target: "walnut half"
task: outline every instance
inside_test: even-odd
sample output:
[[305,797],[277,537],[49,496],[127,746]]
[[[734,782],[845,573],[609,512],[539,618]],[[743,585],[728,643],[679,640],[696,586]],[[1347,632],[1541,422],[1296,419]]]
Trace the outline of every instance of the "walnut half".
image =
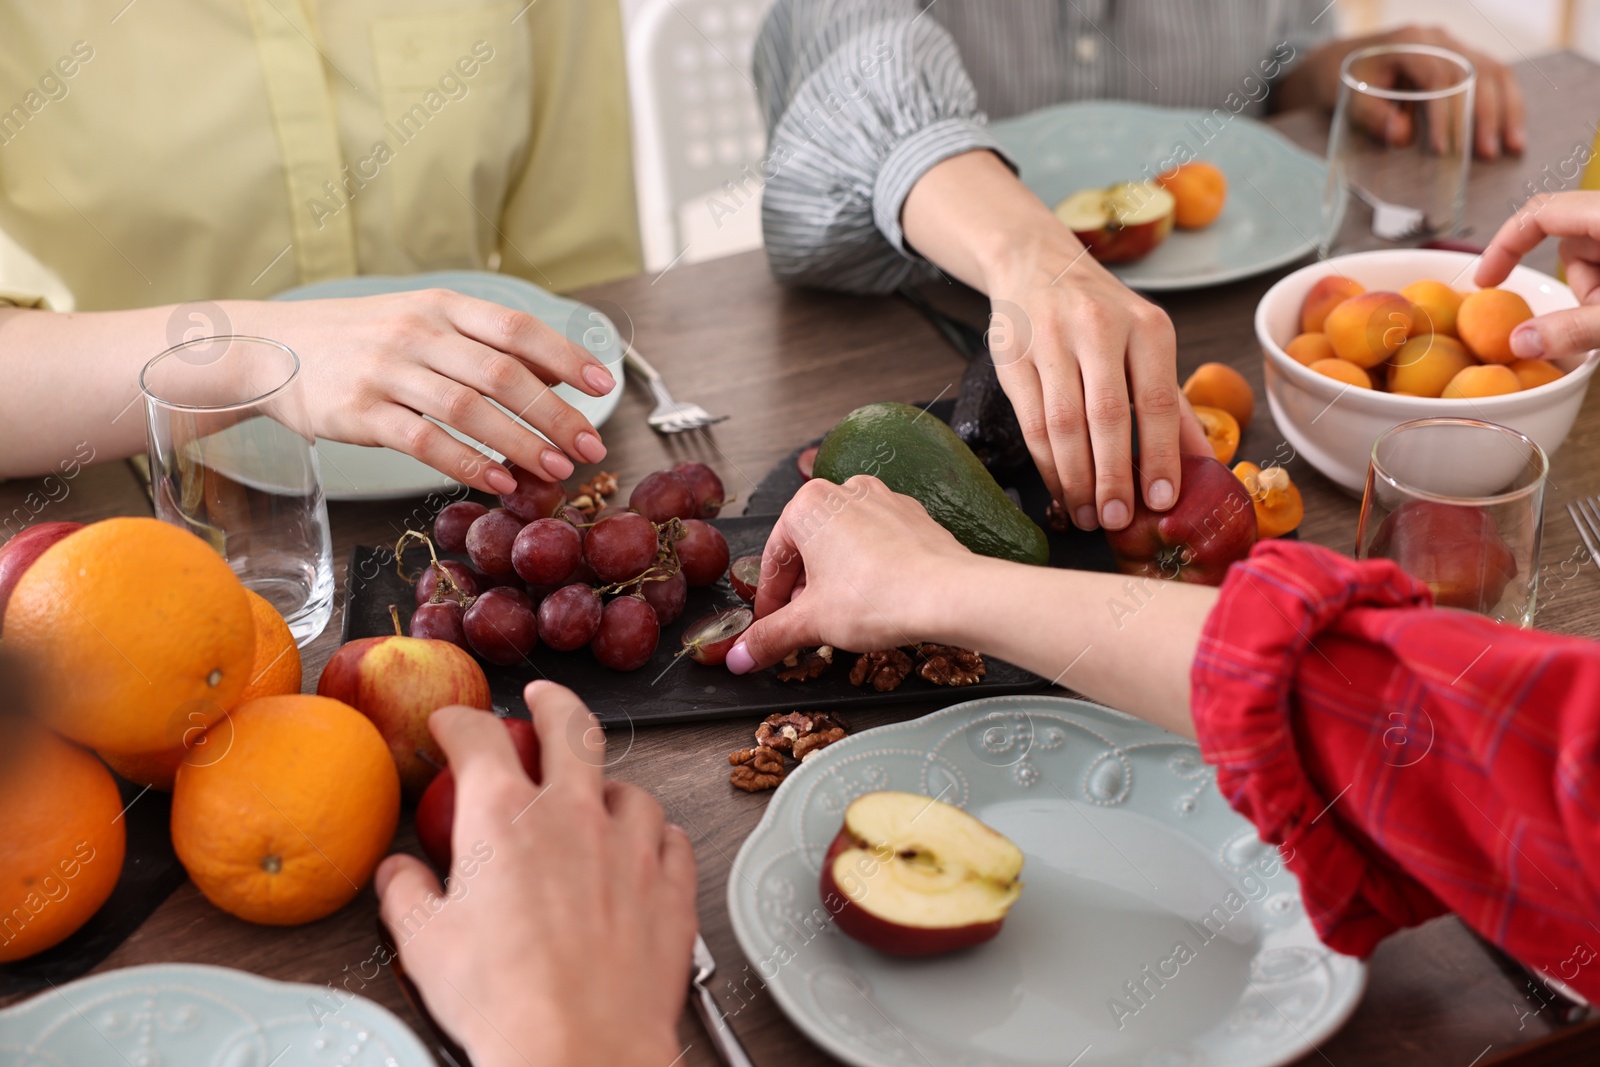
[[816,752],[847,736],[846,729],[837,726],[803,736],[794,742],[792,753],[794,758],[803,762]]
[[727,758],[734,768],[730,774],[730,783],[735,787],[748,792],[757,792],[776,788],[784,779],[786,771],[782,753],[763,745],[731,753]]
[[843,721],[825,712],[789,712],[770,715],[756,728],[755,739],[759,745],[787,752],[792,750],[801,739],[816,732],[836,728],[849,729]]
[[832,664],[834,650],[832,646],[824,645],[815,649],[793,653],[784,660],[776,675],[780,681],[806,681],[817,678]]
[[931,643],[924,643],[918,648],[919,660],[918,673],[924,679],[934,684],[952,686],[966,686],[974,684],[985,677],[986,669],[982,656],[976,651]]
[[858,687],[870,683],[877,692],[888,692],[897,688],[913,668],[912,659],[898,647],[885,650],[862,654],[851,670],[849,677],[851,684]]

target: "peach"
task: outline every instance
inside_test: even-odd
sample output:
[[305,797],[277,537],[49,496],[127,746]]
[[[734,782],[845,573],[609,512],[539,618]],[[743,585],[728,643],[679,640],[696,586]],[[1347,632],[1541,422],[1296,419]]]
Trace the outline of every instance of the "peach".
[[1318,373],[1355,387],[1367,389],[1373,388],[1372,381],[1366,370],[1345,360],[1337,358],[1319,360],[1310,365],[1310,369]]
[[1414,323],[1413,307],[1407,299],[1394,292],[1375,291],[1361,294],[1339,304],[1327,313],[1323,331],[1338,357],[1365,369],[1375,367],[1393,355],[1408,339]]
[[1563,376],[1563,371],[1548,360],[1534,360],[1518,360],[1508,365],[1524,390],[1555,381]]
[[1242,430],[1247,427],[1253,414],[1254,396],[1252,388],[1241,373],[1228,365],[1212,362],[1197,367],[1183,386],[1183,393],[1192,406],[1221,409],[1232,415]]
[[1284,346],[1284,351],[1292,358],[1303,365],[1308,366],[1322,359],[1337,358],[1332,347],[1323,333],[1302,333],[1294,338]]
[[1457,317],[1457,334],[1469,350],[1479,359],[1487,363],[1508,364],[1516,359],[1510,348],[1510,334],[1517,325],[1533,317],[1532,309],[1521,296],[1506,290],[1491,288],[1470,293],[1462,300]]
[[1441,395],[1447,399],[1480,398],[1520,392],[1521,386],[1516,376],[1509,367],[1498,364],[1468,366],[1457,373],[1446,386]]
[[1183,164],[1158,176],[1156,180],[1173,195],[1175,202],[1175,225],[1181,229],[1199,229],[1210,225],[1222,211],[1226,199],[1227,181],[1221,170],[1209,163],[1196,161]]
[[1453,338],[1444,335],[1424,334],[1407,341],[1387,363],[1388,388],[1393,392],[1422,397],[1439,397],[1444,389],[1461,370],[1475,365],[1475,361],[1460,343]]
[[1311,287],[1302,306],[1301,325],[1302,333],[1322,332],[1327,314],[1339,304],[1366,291],[1364,286],[1350,278],[1332,274],[1321,279]]
[[1416,309],[1413,335],[1429,333],[1455,336],[1457,315],[1463,296],[1445,283],[1425,278],[1401,289],[1400,294],[1409,300]]

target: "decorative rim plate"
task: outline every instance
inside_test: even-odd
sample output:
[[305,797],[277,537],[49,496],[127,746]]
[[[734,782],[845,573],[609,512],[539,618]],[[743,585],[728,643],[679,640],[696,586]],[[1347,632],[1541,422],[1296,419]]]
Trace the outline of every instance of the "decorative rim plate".
[[181,964],[155,964],[114,970],[73,981],[0,1011],[0,1062],[25,1067],[81,1067],[88,1064],[126,1063],[136,1067],[430,1067],[435,1059],[402,1021],[379,1005],[340,988],[279,982],[229,968]]
[[1254,119],[1219,108],[1212,111],[1162,108],[1124,102],[1098,101],[1064,104],[994,123],[991,129],[999,144],[1019,167],[1022,181],[1051,206],[1078,190],[1153,177],[1165,166],[1197,158],[1217,165],[1228,178],[1228,200],[1221,215],[1210,227],[1196,231],[1174,230],[1162,245],[1141,261],[1109,267],[1126,285],[1145,292],[1214,286],[1254,275],[1297,261],[1315,249],[1325,228],[1322,214],[1327,175],[1325,163]]
[[[273,300],[298,300],[358,297],[441,287],[532,314],[576,343],[585,346],[606,365],[618,384],[604,397],[591,397],[563,383],[554,391],[599,428],[614,412],[624,392],[623,343],[616,327],[605,314],[587,305],[552,293],[518,277],[490,272],[461,270],[432,272],[409,276],[354,276],[315,283],[278,293]],[[420,461],[394,450],[321,440],[317,444],[326,498],[332,500],[393,499],[459,490],[459,484]],[[443,427],[458,439],[483,447],[450,427]],[[504,458],[497,452],[486,449],[497,461]]]
[[[1194,743],[1121,713],[1082,701],[1046,696],[1013,696],[970,701],[913,721],[865,731],[818,752],[784,782],[732,866],[727,901],[736,937],[756,973],[797,1027],[833,1056],[860,1067],[947,1067],[1122,1064],[1269,1067],[1302,1057],[1346,1021],[1365,989],[1365,965],[1321,945],[1303,909],[1296,880],[1248,822],[1228,808]],[[997,939],[946,957],[910,961],[880,955],[835,930],[817,890],[820,861],[853,797],[885,788],[931,795],[962,807],[1009,836],[1025,851],[1024,890]]]

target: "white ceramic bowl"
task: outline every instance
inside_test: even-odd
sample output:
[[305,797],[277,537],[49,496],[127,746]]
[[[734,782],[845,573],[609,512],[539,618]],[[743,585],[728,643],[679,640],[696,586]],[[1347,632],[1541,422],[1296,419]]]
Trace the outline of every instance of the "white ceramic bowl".
[[[1569,433],[1600,357],[1600,350],[1554,361],[1566,372],[1560,380],[1510,395],[1461,400],[1409,397],[1351,387],[1310,370],[1287,355],[1281,347],[1298,334],[1302,303],[1309,289],[1323,277],[1336,274],[1351,277],[1369,290],[1397,290],[1418,280],[1435,278],[1466,292],[1475,288],[1471,280],[1477,257],[1468,253],[1418,249],[1394,249],[1338,256],[1294,271],[1269,289],[1256,308],[1255,329],[1265,357],[1265,379],[1268,402],[1274,420],[1295,452],[1346,491],[1359,495],[1363,490],[1373,443],[1382,432],[1402,422],[1428,416],[1461,416],[1486,420],[1520,430],[1552,455]],[[1518,265],[1501,287],[1522,295],[1537,315],[1578,305],[1569,287],[1543,273]]]

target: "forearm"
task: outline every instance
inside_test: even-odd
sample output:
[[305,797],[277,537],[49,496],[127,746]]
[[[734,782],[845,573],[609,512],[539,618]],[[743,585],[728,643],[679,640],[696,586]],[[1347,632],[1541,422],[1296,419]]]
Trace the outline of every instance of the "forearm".
[[1033,567],[972,555],[942,578],[923,609],[926,617],[917,630],[940,642],[975,649],[1021,666],[1060,685],[1188,737],[1196,736],[1190,710],[1190,671],[1202,627],[1218,596],[1215,589],[1186,583]]

